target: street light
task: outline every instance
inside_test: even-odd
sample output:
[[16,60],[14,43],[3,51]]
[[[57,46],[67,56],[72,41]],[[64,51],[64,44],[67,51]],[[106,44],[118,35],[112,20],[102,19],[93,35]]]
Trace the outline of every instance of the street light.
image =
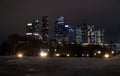
[[40,52],[40,56],[42,57],[46,57],[48,55],[47,52]]
[[112,51],[110,52],[113,54],[116,52]]
[[19,53],[16,55],[20,58],[24,57],[23,56],[23,54],[21,53]]
[[109,54],[105,54],[104,56],[105,58],[109,58],[111,56]]
[[69,55],[71,54],[67,54],[67,57],[71,56]]
[[55,56],[59,57],[60,55],[58,52]]
[[101,51],[96,52],[99,54],[101,54]]

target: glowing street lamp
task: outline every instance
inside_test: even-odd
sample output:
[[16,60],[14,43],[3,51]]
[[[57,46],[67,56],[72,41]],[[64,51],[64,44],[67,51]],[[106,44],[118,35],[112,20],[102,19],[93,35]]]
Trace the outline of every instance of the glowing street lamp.
[[109,54],[105,54],[104,56],[105,58],[109,58],[111,56]]
[[16,55],[20,58],[24,57],[23,56],[23,54],[21,53],[19,53]]
[[116,52],[112,51],[110,52],[113,54]]
[[40,56],[42,57],[46,57],[48,54],[45,52],[40,52]]
[[99,54],[101,54],[101,51],[96,52]]
[[61,55],[58,53],[55,55],[58,57]]
[[71,56],[69,55],[71,54],[67,54],[67,57]]

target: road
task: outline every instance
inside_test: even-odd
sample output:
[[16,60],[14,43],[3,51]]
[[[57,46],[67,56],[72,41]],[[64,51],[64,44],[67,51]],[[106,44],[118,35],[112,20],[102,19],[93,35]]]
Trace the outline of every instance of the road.
[[15,57],[8,57],[10,56],[2,57],[1,55],[0,60],[0,76],[120,76],[120,56],[114,56],[116,57],[106,59],[102,58],[86,58],[72,57],[62,58],[48,57],[44,58],[36,57],[25,57],[21,58]]

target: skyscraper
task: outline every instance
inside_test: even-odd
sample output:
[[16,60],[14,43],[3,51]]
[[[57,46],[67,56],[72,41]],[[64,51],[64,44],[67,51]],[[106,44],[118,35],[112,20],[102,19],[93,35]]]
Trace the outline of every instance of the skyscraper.
[[64,23],[65,19],[63,16],[59,16],[58,18],[57,16],[57,21],[55,23],[55,31],[54,32],[55,38],[57,41],[61,41],[64,40],[64,39],[66,35],[65,22]]
[[82,30],[82,26],[80,25],[76,25],[75,28],[75,39],[76,43],[82,43],[83,41],[83,39],[82,36],[83,38],[82,34],[83,36]]
[[95,43],[95,39],[96,41],[95,36],[95,29],[94,25],[87,25],[87,33],[88,43]]
[[49,38],[48,33],[48,28],[49,30],[48,25],[48,16],[43,16],[42,19],[42,33],[43,41],[48,41],[48,36]]
[[39,21],[37,20],[33,20],[33,22],[27,24],[26,34],[27,36],[31,36],[37,39],[41,39],[40,36],[40,32]]
[[96,44],[103,45],[104,41],[104,30],[102,29],[98,29],[96,33]]

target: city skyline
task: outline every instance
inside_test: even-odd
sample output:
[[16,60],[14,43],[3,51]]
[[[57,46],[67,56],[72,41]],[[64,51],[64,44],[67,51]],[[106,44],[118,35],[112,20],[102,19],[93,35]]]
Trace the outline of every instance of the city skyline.
[[[119,30],[120,24],[119,20],[120,20],[120,12],[119,8],[120,8],[119,2],[120,4],[119,0],[105,0],[107,1],[101,0],[91,0],[93,1],[85,0],[75,0],[74,2],[71,0],[67,1],[69,0],[63,1],[65,0],[51,0],[53,1],[45,0],[40,0],[42,1],[37,0],[33,0],[27,1],[29,0],[23,1],[13,0],[9,1],[5,0],[1,0],[0,3],[1,12],[0,17],[0,37],[1,35],[0,41],[3,40],[5,40],[9,34],[13,33],[17,33],[21,35],[25,35],[26,29],[25,31],[27,23],[35,19],[43,20],[41,18],[41,16],[48,16],[49,18],[49,31],[52,37],[53,35],[53,30],[55,25],[55,21],[58,15],[59,16],[65,16],[69,24],[73,26],[75,25],[84,23],[88,24],[92,24],[96,26],[97,27],[102,25],[105,30],[105,41],[114,41],[119,42],[120,35]],[[42,27],[42,23],[40,23],[41,25]]]

